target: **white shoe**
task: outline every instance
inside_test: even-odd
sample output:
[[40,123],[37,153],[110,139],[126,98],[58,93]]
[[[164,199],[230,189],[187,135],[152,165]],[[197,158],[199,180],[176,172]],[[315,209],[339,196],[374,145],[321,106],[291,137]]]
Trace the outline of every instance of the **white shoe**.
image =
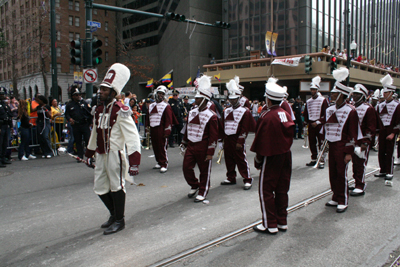
[[161,167],[158,163],[155,165],[156,166],[152,168],[154,169],[160,169]]
[[160,173],[165,173],[167,170],[167,168],[163,167],[160,168]]
[[283,232],[287,231],[288,227],[287,225],[280,225],[278,224],[277,226],[278,230],[283,231]]
[[396,158],[394,161],[394,165],[400,165],[400,158]]
[[359,194],[357,193],[362,193],[363,191],[363,190],[356,188],[351,192],[355,193]]
[[27,161],[29,159],[25,157],[25,155],[20,159],[23,161]]
[[28,158],[31,159],[36,159],[36,156],[33,156],[31,153]]
[[42,155],[42,158],[45,159],[46,157],[46,155]]
[[195,202],[202,202],[204,199],[205,201],[205,197],[200,195],[197,195],[194,201]]
[[337,206],[338,204],[338,202],[332,200],[328,201],[325,205],[326,206]]
[[46,158],[49,159],[53,156],[50,155],[47,155]]

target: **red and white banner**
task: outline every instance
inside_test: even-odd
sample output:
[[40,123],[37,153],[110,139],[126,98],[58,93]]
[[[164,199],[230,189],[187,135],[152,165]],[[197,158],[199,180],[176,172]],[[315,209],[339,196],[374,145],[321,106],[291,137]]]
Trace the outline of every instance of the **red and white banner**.
[[301,57],[295,57],[293,58],[278,59],[274,59],[274,61],[270,64],[276,64],[288,66],[293,67],[297,67],[299,64],[299,60],[300,62]]

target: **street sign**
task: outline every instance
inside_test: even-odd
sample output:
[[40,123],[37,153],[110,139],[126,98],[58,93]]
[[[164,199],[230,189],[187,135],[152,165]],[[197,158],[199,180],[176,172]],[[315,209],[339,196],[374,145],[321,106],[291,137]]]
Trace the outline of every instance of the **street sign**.
[[87,21],[87,26],[92,27],[101,28],[101,23],[99,22],[91,21]]
[[97,73],[97,69],[84,69],[83,76],[85,84],[86,83],[93,83],[97,82],[98,75]]
[[94,32],[97,31],[98,28],[96,27],[91,27],[90,30],[90,32]]
[[83,73],[82,72],[78,72],[78,84],[82,84],[83,80]]
[[77,84],[79,83],[79,72],[74,72],[74,83]]

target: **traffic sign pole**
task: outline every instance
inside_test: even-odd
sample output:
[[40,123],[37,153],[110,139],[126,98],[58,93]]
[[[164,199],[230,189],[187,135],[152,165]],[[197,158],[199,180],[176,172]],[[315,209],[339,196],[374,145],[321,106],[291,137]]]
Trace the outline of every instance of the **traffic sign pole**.
[[[85,60],[84,64],[85,68],[92,68],[92,39],[92,35],[91,26],[89,26],[87,22],[92,21],[92,16],[93,0],[87,0],[85,1],[86,21],[86,44],[85,42],[86,48],[86,55],[84,55]],[[93,94],[93,84],[91,83],[86,83],[86,98],[92,98]]]

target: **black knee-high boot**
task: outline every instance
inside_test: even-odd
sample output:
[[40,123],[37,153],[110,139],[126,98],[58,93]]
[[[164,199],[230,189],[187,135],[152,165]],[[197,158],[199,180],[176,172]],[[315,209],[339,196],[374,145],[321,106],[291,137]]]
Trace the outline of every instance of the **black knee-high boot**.
[[122,190],[120,190],[116,192],[111,192],[111,195],[113,199],[115,214],[115,222],[112,223],[104,232],[105,235],[112,234],[124,229],[125,227],[124,215],[125,203],[125,192]]
[[116,220],[115,211],[113,198],[111,192],[106,193],[108,194],[99,195],[100,198],[103,202],[109,211],[110,212],[110,216],[107,222],[103,223],[101,226],[101,228],[107,228],[112,225],[115,221]]

